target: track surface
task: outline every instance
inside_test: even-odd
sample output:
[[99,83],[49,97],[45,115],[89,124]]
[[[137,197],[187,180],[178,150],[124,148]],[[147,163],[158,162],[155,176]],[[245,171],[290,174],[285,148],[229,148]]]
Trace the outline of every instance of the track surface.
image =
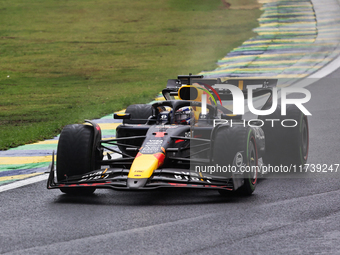
[[[247,198],[238,197],[222,198],[214,191],[180,190],[162,190],[138,193],[100,190],[90,197],[72,197],[64,195],[57,190],[48,191],[45,187],[46,183],[41,182],[13,190],[0,193],[1,214],[0,253],[19,254],[180,254],[232,254],[305,254],[309,253],[338,254],[340,247],[339,239],[340,235],[340,193],[339,174],[315,174],[309,173],[304,178],[286,179],[264,179],[260,181],[254,194]],[[340,137],[338,133],[340,105],[338,101],[340,94],[339,82],[340,74],[339,70],[307,88],[312,93],[312,99],[306,108],[314,115],[309,118],[310,130],[310,146],[309,163],[322,163],[331,164],[340,163],[339,152]]]

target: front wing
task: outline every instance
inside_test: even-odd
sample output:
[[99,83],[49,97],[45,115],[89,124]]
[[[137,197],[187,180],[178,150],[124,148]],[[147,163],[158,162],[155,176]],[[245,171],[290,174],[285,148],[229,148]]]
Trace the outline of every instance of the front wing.
[[235,188],[233,178],[225,178],[206,174],[198,173],[191,171],[182,169],[168,168],[159,169],[155,170],[152,176],[147,179],[144,186],[136,188],[128,186],[128,177],[129,169],[117,168],[109,168],[97,170],[81,175],[73,176],[61,182],[57,182],[56,175],[56,170],[54,164],[54,160],[52,160],[52,164],[50,166],[50,172],[47,184],[47,189],[74,188],[84,188],[88,187],[99,188],[105,188],[119,190],[147,190],[161,188],[177,187],[182,188],[220,189],[224,190],[233,191]]

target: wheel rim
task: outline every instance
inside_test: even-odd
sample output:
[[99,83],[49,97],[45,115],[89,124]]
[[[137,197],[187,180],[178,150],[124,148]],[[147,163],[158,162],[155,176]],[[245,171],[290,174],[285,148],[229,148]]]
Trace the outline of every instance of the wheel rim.
[[248,156],[249,154],[249,166],[251,171],[250,174],[250,180],[253,185],[255,185],[257,181],[257,168],[256,170],[257,162],[257,154],[255,146],[253,140],[252,142],[253,138],[249,143]]
[[306,161],[308,156],[309,137],[308,130],[308,124],[306,122],[305,118],[303,119],[302,128],[302,154],[304,161]]

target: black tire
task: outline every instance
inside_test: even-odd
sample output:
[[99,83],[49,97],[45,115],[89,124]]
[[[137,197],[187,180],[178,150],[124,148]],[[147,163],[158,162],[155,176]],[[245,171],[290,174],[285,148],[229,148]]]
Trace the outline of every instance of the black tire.
[[125,113],[130,113],[131,117],[130,119],[124,119],[123,122],[125,124],[145,124],[150,116],[152,115],[152,105],[146,104],[135,104],[127,107]]
[[[152,114],[152,105],[146,104],[135,104],[127,107],[125,113],[130,113],[131,117],[130,119],[124,119],[123,122],[125,124],[146,124],[147,120]],[[119,142],[122,144],[138,146],[140,146],[141,145],[139,140],[125,140]],[[122,152],[132,157],[136,157],[137,151],[127,151],[125,146],[118,146],[121,151]],[[129,134],[121,133],[117,132],[117,138],[125,137],[130,135],[133,136],[133,134]]]
[[263,158],[265,164],[269,164],[273,166],[296,166],[297,171],[300,165],[304,165],[307,161],[308,157],[309,139],[308,117],[300,111],[301,110],[294,105],[287,105],[286,116],[281,116],[281,108],[279,105],[275,112],[268,116],[260,116],[259,118],[263,120],[268,119],[279,119],[280,122],[286,119],[294,119],[295,121],[287,121],[286,125],[292,126],[296,123],[298,124],[294,127],[283,127],[278,121],[274,123],[274,128],[271,122],[264,121],[264,125],[262,128],[265,134],[265,144],[266,152]]
[[[73,124],[65,127],[62,131],[59,139],[57,151],[57,178],[58,182],[63,181],[70,177],[87,173],[95,170],[95,160],[96,154],[93,147],[93,139],[94,134],[93,127],[87,125]],[[95,190],[95,188],[60,188],[61,191],[68,194],[92,194]]]
[[[213,156],[214,164],[221,166],[235,165],[234,159],[236,154],[239,152],[244,152],[245,159],[244,163],[249,166],[258,166],[258,156],[256,144],[255,134],[252,128],[248,127],[238,126],[231,127],[225,126],[226,127],[221,127],[216,131],[215,136],[213,148]],[[239,194],[248,196],[252,194],[256,188],[257,182],[257,171],[250,173],[245,173],[244,183],[237,191]],[[231,193],[223,189],[218,191],[222,195],[228,195]],[[229,176],[225,176],[230,178],[231,174],[229,172]]]

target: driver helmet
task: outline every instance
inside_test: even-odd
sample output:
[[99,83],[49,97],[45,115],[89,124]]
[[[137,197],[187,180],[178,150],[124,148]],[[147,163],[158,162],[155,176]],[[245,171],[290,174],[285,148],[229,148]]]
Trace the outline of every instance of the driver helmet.
[[183,107],[179,109],[175,112],[175,122],[176,124],[180,124],[189,125],[194,123],[194,112],[188,107]]

